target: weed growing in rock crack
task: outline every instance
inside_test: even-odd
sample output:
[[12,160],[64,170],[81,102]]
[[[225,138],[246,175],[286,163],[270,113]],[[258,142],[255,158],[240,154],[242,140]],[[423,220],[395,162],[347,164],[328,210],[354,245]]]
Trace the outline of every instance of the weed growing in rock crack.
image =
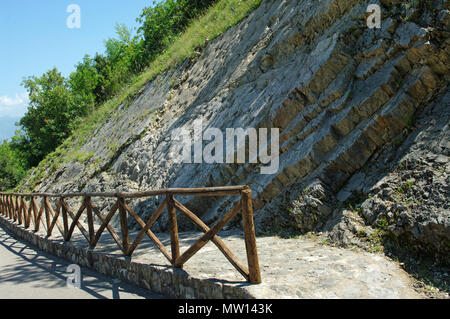
[[415,21],[421,16],[424,11],[433,9],[433,0],[405,0],[407,1],[402,1],[391,8],[391,14],[398,17],[402,22]]
[[384,246],[383,246],[385,235],[386,237],[386,231],[382,229],[376,229],[371,232],[367,238],[368,241],[370,245],[369,249],[369,252],[380,252],[384,251]]
[[407,169],[408,165],[408,161],[406,160],[403,161],[399,163],[397,168],[399,169],[397,170],[401,170],[399,171]]
[[[402,267],[418,281],[416,289],[421,293],[424,293],[429,296],[443,296],[442,292],[449,294],[450,281],[448,275],[442,275],[448,273],[448,268],[434,265],[434,260],[431,254],[423,253],[423,251],[432,251],[431,248],[424,247],[421,243],[420,253],[413,239],[410,239],[407,234],[397,235],[390,231],[390,225],[394,225],[401,212],[397,209],[393,209],[391,217],[385,216],[380,216],[373,227],[371,232],[367,232],[365,228],[356,230],[355,234],[361,241],[362,245],[357,246],[373,253],[384,253],[396,262],[401,263]],[[418,200],[410,199],[405,199],[405,194],[410,191],[415,183],[413,180],[408,180],[400,185],[395,193],[392,197],[399,202],[415,203]],[[358,212],[357,208],[359,203],[358,199],[353,198],[344,203],[346,207],[353,211]],[[329,244],[329,240],[323,240],[323,244]]]
[[364,201],[369,197],[365,196],[360,196],[354,195],[343,203],[342,207],[347,209],[355,213],[359,213],[361,210],[361,206]]
[[382,217],[378,218],[376,225],[377,228],[383,231],[387,231],[388,227],[389,227],[389,223],[386,217]]
[[406,194],[408,191],[412,189],[412,187],[415,183],[415,181],[411,180],[402,184],[396,189],[398,194]]
[[405,270],[413,276],[417,280],[423,284],[423,290],[428,294],[435,294],[440,291],[444,292],[448,294],[450,291],[450,285],[449,281],[448,276],[444,276],[443,274],[447,273],[448,269],[438,267],[434,264],[432,260],[427,259],[419,260],[415,260],[411,258],[404,257],[405,265]]
[[273,232],[269,231],[257,231],[256,234],[257,237],[270,237],[274,235]]
[[351,204],[349,204],[349,210],[355,213],[358,213],[361,209],[361,207],[359,206],[353,207],[353,205]]
[[75,150],[69,155],[69,159],[72,161],[81,163],[85,163],[86,162],[94,156],[94,152],[87,152],[79,150]]
[[414,114],[406,118],[406,121],[405,121],[407,128],[411,128],[415,125],[416,121],[416,118]]
[[360,238],[366,238],[367,236],[367,234],[365,230],[363,229],[358,229],[356,233],[357,237]]
[[394,209],[393,213],[395,218],[398,218],[400,213],[399,214],[399,210],[398,209]]
[[[158,76],[165,71],[170,70],[187,60],[194,60],[199,53],[197,48],[204,48],[207,42],[216,38],[230,28],[247,17],[250,11],[256,8],[261,4],[262,0],[227,0],[219,1],[208,9],[204,14],[193,21],[180,36],[175,38],[163,52],[155,57],[145,70],[140,75],[131,77],[115,95],[86,116],[73,121],[73,130],[70,137],[63,142],[57,149],[61,149],[65,146],[71,149],[82,146],[88,138],[96,134],[96,130],[115,116],[121,115],[116,111],[122,107],[126,109],[142,93],[149,81],[158,80]],[[49,163],[44,159],[36,170],[31,169],[29,176],[35,171],[35,177],[24,179],[16,188],[21,189],[25,187],[34,188],[41,180],[38,176],[44,177]],[[66,157],[65,152],[60,157]]]
[[[448,293],[450,292],[450,284],[448,276],[444,276],[449,272],[447,267],[437,265],[435,261],[432,257],[422,253],[417,253],[415,244],[413,245],[411,240],[407,235],[397,236],[389,232],[388,227],[388,222],[386,218],[382,218],[377,221],[376,228],[367,236],[367,240],[370,245],[367,249],[370,252],[383,252],[393,260],[401,264],[404,269],[419,282],[419,291],[424,291],[429,294],[435,294],[441,291]],[[362,231],[359,235],[363,236]]]
[[307,186],[304,190],[303,188],[302,195],[307,195],[310,190],[309,186],[308,188]]
[[280,238],[287,239],[296,239],[302,236],[301,232],[298,230],[291,227],[283,227],[277,226],[268,230],[260,231],[258,231],[256,235],[259,237],[259,236],[263,237],[276,236]]
[[403,144],[404,140],[405,140],[403,134],[399,134],[401,135],[396,136],[393,140],[392,142],[394,146],[394,147],[398,148],[399,147]]
[[282,229],[277,231],[277,236],[284,239],[297,239],[301,237],[302,235],[298,230],[290,229]]

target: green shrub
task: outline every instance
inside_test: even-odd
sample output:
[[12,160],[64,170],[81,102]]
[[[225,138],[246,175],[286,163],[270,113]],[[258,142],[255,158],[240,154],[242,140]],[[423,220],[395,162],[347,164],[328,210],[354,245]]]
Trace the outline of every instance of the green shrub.
[[[249,11],[257,7],[263,0],[167,0],[150,8],[146,8],[138,19],[143,24],[135,37],[124,25],[116,25],[117,39],[110,39],[105,42],[106,50],[104,55],[97,54],[94,58],[85,56],[68,79],[60,78],[58,84],[61,88],[57,90],[61,95],[60,99],[44,99],[39,108],[44,113],[49,112],[58,107],[64,109],[63,119],[56,118],[43,128],[51,133],[48,140],[42,135],[41,144],[48,146],[42,149],[39,141],[31,136],[23,122],[24,130],[16,138],[15,148],[28,158],[28,169],[41,162],[37,168],[33,170],[34,177],[28,184],[37,183],[48,166],[67,162],[74,157],[84,161],[86,154],[72,154],[66,150],[78,150],[98,127],[110,118],[121,104],[130,104],[138,96],[145,85],[159,74],[198,54],[197,49],[205,46],[207,42],[213,39],[244,18]],[[44,157],[53,152],[60,157],[55,161],[47,161]],[[36,118],[41,123],[46,117],[36,117],[33,110],[28,116]],[[43,91],[36,91],[36,100],[41,101]],[[41,78],[32,77],[28,83],[35,82]],[[33,150],[39,150],[36,155]],[[52,132],[49,128],[55,128]]]

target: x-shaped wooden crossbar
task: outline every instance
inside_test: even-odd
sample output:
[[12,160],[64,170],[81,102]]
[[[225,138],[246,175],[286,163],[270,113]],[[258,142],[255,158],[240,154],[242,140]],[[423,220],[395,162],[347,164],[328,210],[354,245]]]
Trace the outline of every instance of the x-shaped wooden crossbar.
[[[76,226],[91,246],[95,248],[104,230],[108,231],[118,246],[125,255],[131,256],[146,234],[150,239],[173,266],[180,268],[210,241],[215,244],[233,266],[249,281],[254,284],[261,282],[254,227],[251,195],[251,191],[246,185],[236,187],[228,187],[193,189],[178,189],[160,190],[128,194],[118,194],[104,193],[55,195],[47,194],[0,194],[0,213],[28,229],[34,223],[34,231],[39,231],[41,223],[45,226],[48,237],[52,236],[55,225],[65,240],[70,242]],[[174,194],[189,196],[216,196],[241,195],[240,200],[210,228],[195,214],[175,199]],[[241,211],[247,256],[248,267],[240,261],[217,234]],[[185,216],[204,233],[201,237],[184,252],[180,255],[176,210]],[[127,204],[125,198],[134,198],[158,195],[165,195],[164,199],[146,222]],[[171,248],[170,253],[163,244],[151,230],[152,225],[156,222],[166,208],[167,209]],[[90,198],[93,196],[113,197],[117,199],[105,217]],[[141,228],[136,238],[131,243],[128,227],[128,214],[134,219]],[[83,196],[80,208],[74,213],[67,202],[66,197]],[[121,237],[110,224],[112,218],[119,211]],[[86,210],[88,230],[81,224],[80,219]],[[94,213],[101,222],[99,228],[95,232],[94,225]],[[49,201],[49,197],[58,197],[55,210]],[[40,208],[36,200],[36,196],[43,197]],[[31,198],[27,205],[26,196]],[[69,216],[72,221],[69,225]]]

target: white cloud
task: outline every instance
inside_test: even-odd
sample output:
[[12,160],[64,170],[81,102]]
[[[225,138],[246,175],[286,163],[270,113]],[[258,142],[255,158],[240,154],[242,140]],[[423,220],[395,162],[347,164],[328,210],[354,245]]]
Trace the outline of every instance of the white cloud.
[[25,92],[21,94],[15,94],[15,97],[12,98],[8,96],[0,96],[0,117],[22,117],[27,110],[28,105],[29,101],[28,93]]

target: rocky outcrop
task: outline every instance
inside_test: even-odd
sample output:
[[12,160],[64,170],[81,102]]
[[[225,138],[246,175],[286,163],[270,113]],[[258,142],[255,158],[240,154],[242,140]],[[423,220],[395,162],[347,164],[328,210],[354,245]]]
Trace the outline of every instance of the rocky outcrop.
[[[84,163],[69,162],[45,177],[36,189],[47,191],[79,191],[132,190],[174,187],[249,184],[253,191],[256,226],[260,232],[287,227],[304,232],[321,228],[331,218],[339,200],[336,196],[348,181],[356,178],[368,161],[412,124],[415,114],[429,104],[440,90],[448,85],[449,67],[449,22],[448,5],[443,1],[427,1],[405,13],[401,2],[391,1],[333,0],[311,1],[266,0],[243,21],[207,45],[200,56],[165,72],[142,89],[141,95],[128,105],[122,105],[108,122],[98,128],[83,144],[81,150],[94,155]],[[201,118],[205,127],[215,127],[225,132],[226,128],[280,128],[280,146],[279,169],[276,174],[260,174],[261,164],[176,164],[169,155],[172,146],[171,134],[176,128],[193,126],[194,121]],[[213,222],[233,204],[229,199],[214,199],[185,201],[207,222]],[[383,8],[382,29],[369,29],[366,24],[368,3],[379,3]],[[151,201],[132,203],[140,215],[150,214],[158,203]],[[367,209],[367,220],[380,215],[375,202]],[[164,217],[154,227],[165,230]],[[439,191],[448,196],[448,189],[443,186]],[[424,176],[410,176],[419,180]],[[447,223],[443,232],[449,232]],[[449,102],[446,95],[442,103]]]
[[350,243],[356,243],[352,237],[357,237],[362,225],[368,225],[380,228],[399,239],[411,249],[417,252],[430,254],[438,260],[450,265],[450,206],[448,201],[450,174],[450,132],[449,128],[450,118],[450,90],[446,89],[435,101],[418,114],[414,126],[408,134],[404,134],[405,140],[396,141],[402,146],[395,150],[395,143],[388,145],[373,158],[363,171],[358,174],[358,178],[353,178],[341,191],[337,196],[343,198],[359,197],[359,222],[353,223],[352,228],[342,224],[342,219],[338,219],[337,223],[328,228],[330,238],[335,239],[340,236],[339,241]]

